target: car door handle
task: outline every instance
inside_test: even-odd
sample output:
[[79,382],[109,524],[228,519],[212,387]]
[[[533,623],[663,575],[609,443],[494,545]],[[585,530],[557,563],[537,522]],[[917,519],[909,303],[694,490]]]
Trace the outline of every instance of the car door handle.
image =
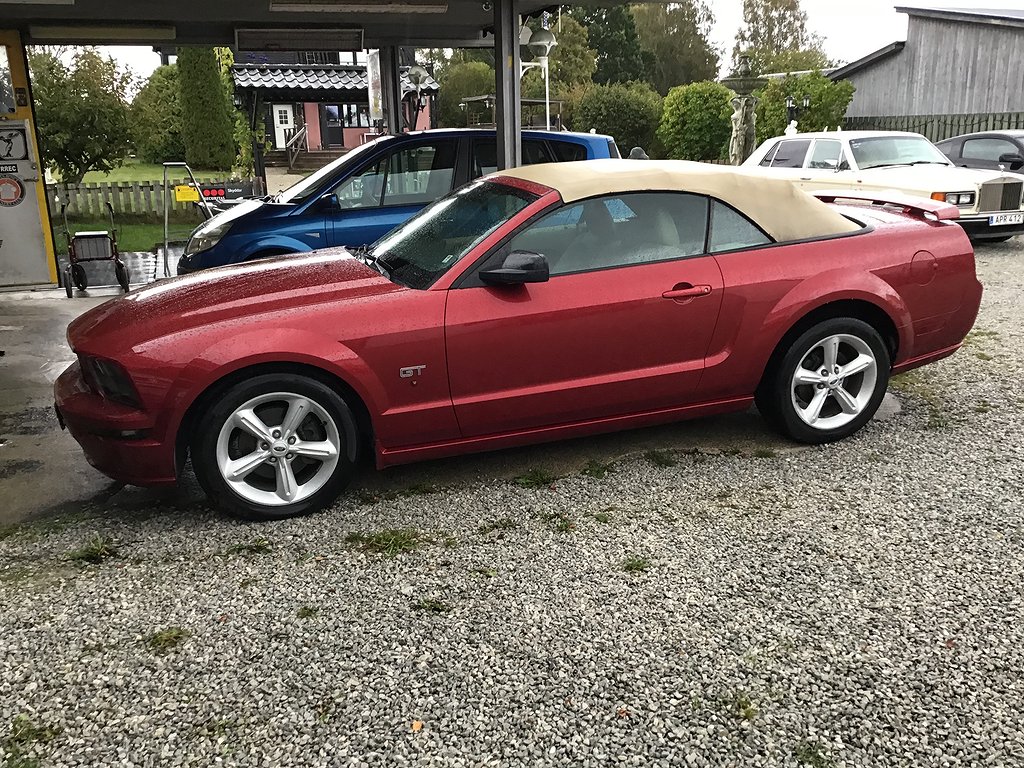
[[676,300],[683,299],[691,299],[697,297],[708,295],[713,291],[711,285],[699,285],[695,286],[688,283],[679,283],[670,290],[662,294],[663,298]]

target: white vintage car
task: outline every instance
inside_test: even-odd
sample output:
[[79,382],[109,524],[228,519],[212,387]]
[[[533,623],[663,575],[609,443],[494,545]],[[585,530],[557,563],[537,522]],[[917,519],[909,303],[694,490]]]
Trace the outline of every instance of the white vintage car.
[[838,131],[834,132],[801,133],[773,138],[761,144],[742,165],[789,178],[805,190],[855,189],[860,190],[898,190],[910,195],[956,204],[960,210],[959,222],[973,241],[1001,241],[1024,232],[1024,211],[1022,203],[1024,176],[1013,173],[955,167],[943,153],[923,136],[909,132]]

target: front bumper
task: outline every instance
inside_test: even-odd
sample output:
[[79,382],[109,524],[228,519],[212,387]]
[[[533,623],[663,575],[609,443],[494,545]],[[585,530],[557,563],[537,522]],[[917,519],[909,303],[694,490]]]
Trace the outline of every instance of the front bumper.
[[54,398],[59,422],[65,426],[82,448],[89,464],[112,479],[127,484],[145,486],[171,485],[176,482],[174,444],[154,438],[152,418],[144,412],[109,401],[93,393],[85,383],[79,363],[75,362],[64,371],[54,384]]
[[1024,223],[1007,225],[989,225],[989,214],[961,216],[957,221],[972,240],[979,241],[998,239],[1024,234]]

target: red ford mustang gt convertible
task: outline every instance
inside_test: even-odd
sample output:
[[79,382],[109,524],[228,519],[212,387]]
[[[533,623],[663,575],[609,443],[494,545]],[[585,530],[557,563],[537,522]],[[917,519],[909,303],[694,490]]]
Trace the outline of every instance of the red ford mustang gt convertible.
[[953,354],[975,321],[983,289],[975,277],[974,254],[952,206],[925,200],[856,200],[856,195],[816,199],[781,179],[750,176],[734,169],[690,163],[612,160],[532,166],[480,179],[439,200],[358,256],[339,249],[249,263],[152,284],[99,306],[70,324],[67,338],[78,358],[54,384],[58,413],[95,467],[119,481],[142,485],[173,484],[189,455],[201,485],[216,503],[242,517],[272,520],[329,506],[349,481],[361,453],[373,453],[377,467],[646,425],[757,406],[771,425],[797,441],[820,443],[850,436],[874,416],[891,375]]

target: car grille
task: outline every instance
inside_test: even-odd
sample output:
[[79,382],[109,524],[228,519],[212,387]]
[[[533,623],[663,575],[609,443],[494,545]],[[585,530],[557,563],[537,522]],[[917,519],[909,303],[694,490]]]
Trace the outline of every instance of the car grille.
[[1001,179],[981,185],[979,201],[979,212],[1018,210],[1021,206],[1022,187],[1024,189],[1024,182],[1008,179]]

